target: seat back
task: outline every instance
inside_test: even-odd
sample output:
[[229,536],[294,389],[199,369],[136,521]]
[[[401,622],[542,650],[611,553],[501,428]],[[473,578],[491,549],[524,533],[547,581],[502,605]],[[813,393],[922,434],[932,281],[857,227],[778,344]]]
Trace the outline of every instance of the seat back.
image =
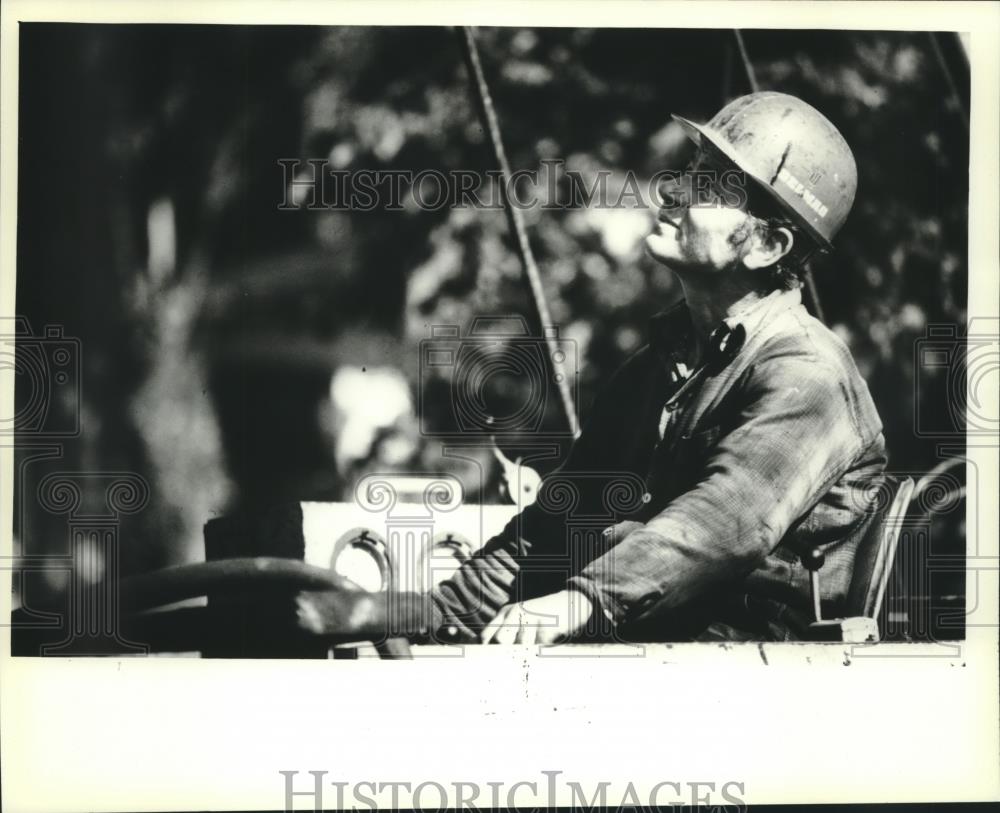
[[879,510],[882,515],[871,522],[856,551],[854,569],[844,611],[847,617],[861,616],[877,619],[888,582],[903,522],[914,488],[914,481],[908,477],[902,479],[886,476]]

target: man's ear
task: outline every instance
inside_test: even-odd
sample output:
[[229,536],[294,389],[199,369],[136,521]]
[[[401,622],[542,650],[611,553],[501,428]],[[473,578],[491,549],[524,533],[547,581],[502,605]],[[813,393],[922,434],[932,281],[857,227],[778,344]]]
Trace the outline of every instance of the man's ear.
[[770,228],[766,233],[759,229],[752,237],[748,244],[748,249],[743,258],[743,263],[748,269],[753,270],[765,268],[778,262],[792,250],[794,243],[794,236],[788,228],[782,227]]

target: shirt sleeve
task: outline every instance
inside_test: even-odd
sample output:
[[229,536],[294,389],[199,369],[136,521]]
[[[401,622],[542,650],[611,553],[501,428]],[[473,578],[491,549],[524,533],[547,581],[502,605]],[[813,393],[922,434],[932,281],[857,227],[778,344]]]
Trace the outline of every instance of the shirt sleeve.
[[[537,503],[526,508],[510,521],[501,533],[491,539],[452,575],[433,589],[434,627],[442,639],[452,641],[475,640],[485,625],[492,620],[503,606],[526,597],[517,595],[527,560],[558,559],[565,551],[565,519],[562,515],[543,510]],[[641,366],[644,351],[640,351],[616,373],[609,385],[596,398],[581,433],[558,472],[580,472],[601,470],[608,456],[608,446],[614,443],[615,428],[621,423],[619,403],[620,391],[627,390],[637,368]],[[560,584],[567,587],[565,572]]]
[[736,406],[737,418],[707,451],[694,486],[670,502],[664,510],[569,580],[570,585],[597,597],[616,623],[636,616],[654,604],[674,608],[694,598],[715,584],[745,577],[776,547],[791,525],[811,507],[845,471],[863,443],[841,373],[811,356],[762,359],[750,373]]

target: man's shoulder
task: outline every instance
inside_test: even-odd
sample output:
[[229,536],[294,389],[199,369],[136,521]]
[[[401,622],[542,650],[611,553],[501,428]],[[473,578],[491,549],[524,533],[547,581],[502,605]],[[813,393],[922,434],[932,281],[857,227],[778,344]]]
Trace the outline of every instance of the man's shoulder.
[[771,335],[760,349],[758,360],[787,359],[808,360],[819,364],[842,368],[843,373],[860,375],[849,348],[838,334],[812,315],[802,305],[788,310],[777,316],[778,322],[770,331]]
[[797,307],[784,313],[770,338],[762,346],[751,367],[751,375],[781,375],[786,373],[800,379],[806,378],[819,390],[831,396],[839,395],[847,399],[859,429],[863,426],[868,430],[865,434],[881,430],[881,423],[868,387],[856,364],[850,349],[839,335],[807,312],[804,307]]

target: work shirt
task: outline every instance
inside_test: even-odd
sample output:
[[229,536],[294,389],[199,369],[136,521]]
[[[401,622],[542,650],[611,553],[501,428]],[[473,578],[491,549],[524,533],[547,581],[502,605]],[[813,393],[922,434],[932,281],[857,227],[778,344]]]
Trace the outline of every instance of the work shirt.
[[720,638],[792,639],[801,635],[809,619],[809,579],[799,554],[818,546],[825,550],[821,595],[826,617],[839,616],[850,582],[857,545],[873,514],[872,502],[887,462],[881,424],[868,389],[842,340],[806,312],[798,290],[772,292],[714,329],[700,367],[688,369],[695,334],[684,301],[651,320],[649,343],[627,361],[598,398],[564,465],[544,479],[536,503],[524,510],[432,594],[436,621],[444,640],[472,640],[503,605],[569,588],[585,593],[617,632],[647,640],[710,639],[721,628]]

